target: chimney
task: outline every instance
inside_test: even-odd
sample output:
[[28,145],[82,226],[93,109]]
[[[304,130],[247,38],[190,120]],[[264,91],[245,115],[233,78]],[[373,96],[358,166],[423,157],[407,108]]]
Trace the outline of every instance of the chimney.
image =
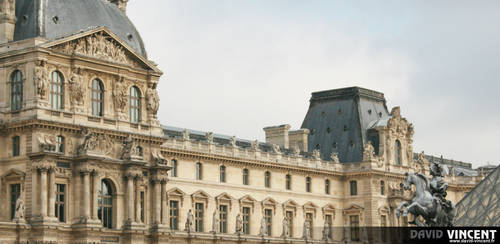
[[287,124],[283,125],[269,127],[265,127],[263,130],[265,131],[266,137],[266,143],[275,144],[276,144],[286,149],[290,148],[289,147],[289,133],[288,133],[291,126]]
[[302,151],[307,152],[308,150],[308,141],[309,129],[303,129],[305,128],[297,130],[291,131],[289,131],[289,143],[292,148],[296,147]]
[[108,0],[112,3],[118,6],[118,8],[124,12],[125,14],[128,0]]
[[16,20],[15,11],[15,0],[0,0],[0,44],[4,44],[13,41],[14,36],[14,32]]

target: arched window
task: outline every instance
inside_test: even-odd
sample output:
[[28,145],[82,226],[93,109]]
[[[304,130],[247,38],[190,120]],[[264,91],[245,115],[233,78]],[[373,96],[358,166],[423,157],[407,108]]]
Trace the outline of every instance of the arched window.
[[306,177],[306,192],[311,192],[311,177]]
[[21,109],[22,108],[23,96],[23,80],[21,71],[17,70],[16,70],[12,73],[11,78],[11,110],[13,111],[17,111]]
[[171,170],[171,177],[177,177],[178,164],[177,160],[173,159],[171,162],[172,169]]
[[292,175],[288,174],[286,176],[286,190],[291,190],[291,176]]
[[101,117],[103,116],[104,88],[102,82],[98,79],[94,79],[92,82],[92,115],[95,116]]
[[395,161],[396,165],[401,165],[401,153],[402,149],[401,144],[399,140],[396,140],[395,143],[395,153],[394,151]]
[[382,181],[380,183],[380,193],[381,195],[385,195],[385,183],[386,182]]
[[136,86],[132,86],[130,90],[130,100],[129,98],[130,104],[130,122],[133,123],[138,123],[140,122],[141,110],[141,96],[140,91]]
[[199,161],[197,164],[196,162],[196,179],[198,180],[202,180],[202,165]]
[[329,195],[330,193],[330,183],[329,179],[326,179],[325,182],[325,194]]
[[353,196],[357,195],[357,182],[355,181],[350,181],[350,195]]
[[51,88],[50,92],[51,96],[51,108],[56,110],[63,109],[63,100],[64,96],[63,82],[63,78],[62,74],[58,71],[54,71],[53,73],[52,71],[51,82]]
[[56,139],[56,149],[55,147],[56,152],[60,153],[64,153],[64,142],[65,140],[63,136],[57,136]]
[[266,188],[270,188],[271,186],[271,173],[268,171],[266,171],[265,174],[265,186]]
[[111,182],[105,179],[100,182],[98,189],[98,218],[102,221],[103,227],[111,229],[113,226],[113,191]]
[[248,169],[244,168],[246,169],[243,169],[243,184],[245,185],[249,185],[249,173]]
[[223,165],[221,165],[220,168],[220,182],[221,182],[225,183],[226,181],[226,167]]

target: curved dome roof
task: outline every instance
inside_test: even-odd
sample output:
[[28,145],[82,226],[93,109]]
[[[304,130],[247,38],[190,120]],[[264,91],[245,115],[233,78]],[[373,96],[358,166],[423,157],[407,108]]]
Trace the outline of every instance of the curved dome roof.
[[127,16],[115,5],[106,0],[16,0],[16,15],[17,19],[14,36],[14,41],[37,37],[43,37],[52,40],[70,36],[74,34],[94,28],[104,26],[108,28],[122,40],[134,49],[137,53],[146,57],[146,53],[143,42],[137,30]]

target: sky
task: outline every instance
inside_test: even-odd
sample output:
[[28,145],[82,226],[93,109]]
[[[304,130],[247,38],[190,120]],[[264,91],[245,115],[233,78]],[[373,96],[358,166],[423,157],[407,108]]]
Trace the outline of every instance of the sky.
[[402,115],[415,125],[414,151],[472,163],[476,167],[489,163],[500,164],[500,95],[500,1],[380,1],[208,0],[131,0],[128,5],[127,14],[142,36],[150,60],[154,61],[164,73],[158,85],[160,99],[159,119],[162,124],[235,136],[251,140],[265,140],[263,127],[290,123],[293,129],[299,129],[308,109],[311,92],[353,86],[359,86],[384,93],[389,109],[400,105]]

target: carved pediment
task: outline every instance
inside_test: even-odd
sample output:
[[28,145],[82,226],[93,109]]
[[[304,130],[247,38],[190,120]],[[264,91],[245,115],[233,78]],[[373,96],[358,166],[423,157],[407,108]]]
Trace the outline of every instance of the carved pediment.
[[210,197],[207,193],[202,190],[199,190],[195,192],[191,195],[191,198],[193,206],[194,207],[195,202],[200,201],[205,203],[205,208],[209,207],[208,206],[208,201]]
[[364,208],[356,204],[352,204],[351,206],[350,204],[350,207],[343,209],[343,211],[344,215],[352,213],[361,213],[364,209]]
[[17,169],[10,169],[1,176],[1,178],[5,179],[10,178],[21,178],[25,176],[25,172],[22,171]]
[[312,211],[316,217],[316,213],[318,206],[311,202],[307,202],[307,203],[303,205],[303,212],[305,213],[309,211]]
[[272,208],[274,213],[276,206],[278,203],[277,201],[269,197],[265,198],[267,199],[262,200],[261,205],[262,205],[262,209],[268,208]]
[[231,210],[232,206],[232,200],[235,199],[226,193],[223,193],[215,197],[217,205],[223,204],[225,203],[229,204],[229,207]]
[[247,195],[243,196],[243,197],[239,199],[240,206],[242,207],[244,205],[248,205],[252,206],[252,210],[253,212],[255,202],[257,202],[253,197],[249,195]]

